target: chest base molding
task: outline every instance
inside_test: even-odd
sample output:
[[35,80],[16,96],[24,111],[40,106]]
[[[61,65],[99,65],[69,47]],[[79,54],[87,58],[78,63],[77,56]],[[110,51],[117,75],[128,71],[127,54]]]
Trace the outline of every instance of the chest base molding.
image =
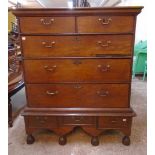
[[33,133],[40,130],[44,129],[52,131],[59,136],[59,144],[62,145],[66,144],[67,140],[67,135],[69,134],[78,127],[80,128],[86,133],[91,136],[91,144],[95,146],[99,145],[99,136],[107,130],[115,130],[120,131],[125,135],[122,139],[122,143],[125,145],[129,145],[130,143],[130,139],[132,119],[136,115],[132,108],[112,108],[114,109],[108,108],[28,108],[27,106],[23,112],[24,119],[25,119],[27,138],[27,144],[32,144],[35,140],[33,136]]

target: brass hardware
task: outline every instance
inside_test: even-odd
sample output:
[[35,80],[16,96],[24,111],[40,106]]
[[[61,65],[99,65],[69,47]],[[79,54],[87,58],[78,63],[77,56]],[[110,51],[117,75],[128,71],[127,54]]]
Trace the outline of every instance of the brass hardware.
[[104,43],[101,41],[96,42],[102,47],[108,47],[111,43],[111,41],[106,41],[106,44],[102,44]]
[[118,121],[113,120],[110,122],[115,123]]
[[96,66],[101,70],[99,71],[105,72],[109,71],[111,67],[109,64],[107,65],[103,65],[105,66],[100,65]]
[[109,17],[103,17],[105,18],[101,18],[97,19],[102,23],[100,24],[107,25],[113,20]]
[[51,25],[54,21],[54,19],[52,18],[48,20],[48,19],[41,18],[40,20],[43,25]]
[[46,91],[47,96],[48,95],[52,95],[50,96],[55,95],[56,95],[60,92],[56,91],[50,92],[51,91]]
[[55,43],[55,41],[50,42],[44,41],[43,40],[42,45],[44,45],[45,48],[51,48],[55,46],[53,46]]
[[72,120],[73,118],[76,122],[80,122],[83,118],[84,117],[78,116],[72,116]]
[[101,90],[102,91],[97,91],[97,94],[102,97],[105,97],[109,95],[109,91]]
[[44,123],[46,122],[47,118],[48,117],[41,117],[37,116],[36,118],[39,122],[43,124]]
[[126,122],[128,120],[124,118],[124,119],[121,120],[124,122]]
[[74,87],[75,89],[79,89],[83,87],[80,85],[75,85]]
[[45,66],[44,65],[44,69],[51,72],[55,71],[55,70],[57,66],[55,65],[51,66],[53,67]]

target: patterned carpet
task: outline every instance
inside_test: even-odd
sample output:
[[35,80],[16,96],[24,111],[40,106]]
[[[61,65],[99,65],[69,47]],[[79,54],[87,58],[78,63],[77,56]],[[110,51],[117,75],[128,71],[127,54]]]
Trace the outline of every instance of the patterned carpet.
[[133,108],[137,113],[137,117],[134,118],[133,123],[131,138],[131,146],[124,146],[121,142],[122,138],[122,134],[118,132],[114,131],[108,131],[104,133],[100,136],[100,145],[96,147],[92,146],[90,143],[91,138],[80,129],[77,129],[67,137],[67,144],[64,146],[60,146],[58,143],[58,136],[48,131],[44,131],[40,133],[35,135],[36,142],[31,145],[27,145],[25,140],[26,136],[24,128],[24,121],[22,116],[20,116],[15,120],[13,128],[9,128],[9,142],[8,147],[9,151],[9,155],[147,155],[147,145],[146,147],[147,140],[147,127],[146,129],[147,123],[147,98],[146,94],[147,88],[147,83],[141,80],[135,79],[132,83],[132,91],[131,104]]

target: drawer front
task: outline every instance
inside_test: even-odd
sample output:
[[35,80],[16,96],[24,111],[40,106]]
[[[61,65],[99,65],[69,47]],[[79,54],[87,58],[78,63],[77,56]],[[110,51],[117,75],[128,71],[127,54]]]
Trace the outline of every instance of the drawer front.
[[75,17],[21,17],[20,20],[20,24],[21,32],[24,33],[71,33],[75,32]]
[[133,32],[134,30],[134,17],[132,16],[86,16],[82,17],[78,17],[77,19],[78,27],[78,32],[81,33],[96,33],[105,32],[112,33],[121,32],[119,33],[128,32]]
[[45,128],[45,127],[48,128],[54,127],[58,127],[58,123],[57,118],[53,116],[54,117],[46,116],[29,116],[26,118],[28,123],[30,127]]
[[28,83],[46,83],[65,82],[125,82],[130,80],[130,71],[131,59],[52,59],[48,60],[24,60],[25,80]]
[[99,117],[98,120],[98,128],[110,128],[108,129],[113,128],[119,128],[130,127],[132,122],[132,118],[130,117],[115,116],[105,116],[103,117]]
[[93,56],[105,54],[117,54],[130,55],[132,50],[132,35],[96,35],[94,36],[40,36],[26,36],[22,37],[22,45],[23,49],[24,57],[39,57],[66,56]]
[[101,108],[99,107],[108,108],[117,108],[128,107],[129,91],[129,85],[127,84],[27,84],[26,87],[27,95],[28,99],[28,103],[30,107],[54,107],[58,108],[69,107],[88,107]]
[[64,116],[66,117],[61,117],[60,120],[60,125],[64,126],[65,125],[87,125],[85,126],[90,125],[92,126],[93,124],[95,127],[96,123],[96,118],[95,117],[87,116]]

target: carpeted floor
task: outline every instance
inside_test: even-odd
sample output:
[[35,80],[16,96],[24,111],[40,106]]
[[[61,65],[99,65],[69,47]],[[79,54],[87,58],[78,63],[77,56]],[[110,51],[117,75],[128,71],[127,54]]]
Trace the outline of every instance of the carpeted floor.
[[45,131],[35,135],[36,142],[31,145],[27,145],[25,140],[26,136],[24,128],[24,121],[22,116],[20,116],[15,120],[13,128],[9,128],[9,143],[8,147],[9,151],[9,155],[147,155],[147,145],[146,147],[147,140],[146,136],[147,128],[146,130],[147,122],[147,98],[146,93],[147,89],[146,87],[146,83],[141,80],[135,79],[132,84],[132,91],[131,104],[133,108],[137,113],[137,117],[134,118],[132,130],[131,141],[131,146],[124,146],[121,142],[122,138],[122,134],[118,132],[114,131],[105,132],[100,138],[100,145],[96,147],[92,146],[90,142],[91,137],[85,134],[82,130],[78,129],[67,137],[67,144],[64,146],[60,146],[58,143],[58,136],[49,131]]

